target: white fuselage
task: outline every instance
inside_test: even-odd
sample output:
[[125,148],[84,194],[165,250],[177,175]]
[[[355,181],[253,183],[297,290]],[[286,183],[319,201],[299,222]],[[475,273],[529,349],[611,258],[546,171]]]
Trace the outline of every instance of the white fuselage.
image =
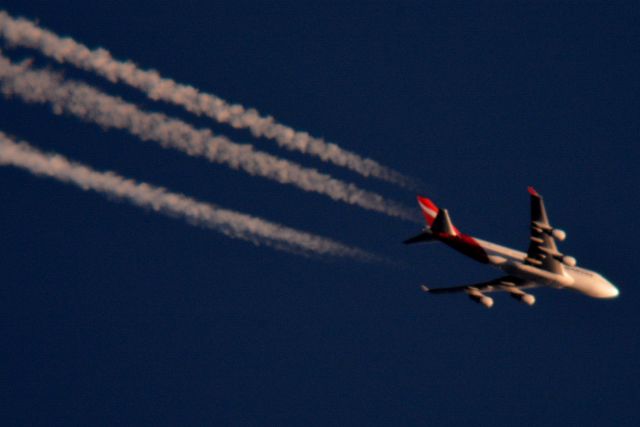
[[488,256],[490,264],[514,276],[535,282],[536,286],[559,288],[564,288],[580,292],[594,298],[613,298],[619,295],[619,290],[612,284],[598,273],[578,267],[564,266],[564,274],[557,274],[540,269],[525,263],[526,253],[479,239],[473,239],[484,249]]

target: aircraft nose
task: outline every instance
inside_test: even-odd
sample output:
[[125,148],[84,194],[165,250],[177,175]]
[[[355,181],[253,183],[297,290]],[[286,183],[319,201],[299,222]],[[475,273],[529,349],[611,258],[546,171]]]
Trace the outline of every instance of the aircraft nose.
[[620,292],[618,288],[611,283],[605,280],[605,288],[606,298],[613,298],[618,297]]

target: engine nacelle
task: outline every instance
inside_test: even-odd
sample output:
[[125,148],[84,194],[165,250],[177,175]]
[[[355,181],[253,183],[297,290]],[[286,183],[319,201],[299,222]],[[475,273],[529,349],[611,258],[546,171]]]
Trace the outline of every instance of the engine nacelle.
[[561,259],[561,262],[566,265],[570,267],[575,267],[577,263],[577,260],[573,257],[564,255]]
[[521,301],[529,306],[531,306],[535,304],[536,300],[534,295],[530,294],[524,294],[521,299]]
[[485,295],[479,292],[469,293],[470,300],[471,299],[487,308],[491,308],[493,306],[494,302],[492,298]]
[[554,229],[551,231],[551,235],[557,240],[559,241],[563,241],[566,239],[566,235],[567,236],[565,231],[560,229]]
[[514,291],[509,294],[515,299],[529,306],[531,306],[535,304],[536,300],[534,295],[525,293],[521,291],[517,292]]
[[493,306],[494,302],[494,301],[491,297],[485,296],[483,296],[480,300],[479,302],[484,306],[487,308],[491,308]]

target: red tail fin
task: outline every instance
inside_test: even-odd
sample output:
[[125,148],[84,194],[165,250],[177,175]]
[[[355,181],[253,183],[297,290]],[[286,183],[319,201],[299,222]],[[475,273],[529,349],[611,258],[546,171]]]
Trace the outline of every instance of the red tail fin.
[[439,212],[439,208],[429,199],[425,197],[421,196],[417,196],[418,203],[429,227],[432,225]]
[[420,241],[425,241],[438,240],[471,257],[478,261],[485,263],[489,262],[488,256],[484,249],[474,238],[459,231],[453,224],[446,209],[439,209],[430,199],[421,196],[417,196],[418,203],[424,216],[429,228],[419,235],[404,242],[407,244],[416,243]]

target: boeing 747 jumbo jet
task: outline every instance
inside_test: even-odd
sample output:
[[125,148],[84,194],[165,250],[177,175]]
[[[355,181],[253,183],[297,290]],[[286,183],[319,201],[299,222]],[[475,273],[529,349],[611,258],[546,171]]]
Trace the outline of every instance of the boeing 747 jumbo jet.
[[463,234],[454,226],[446,209],[440,209],[430,200],[424,197],[418,196],[418,202],[427,223],[422,233],[405,241],[405,244],[434,241],[440,241],[477,261],[495,266],[508,275],[486,282],[454,287],[432,289],[422,285],[423,291],[435,294],[452,293],[465,293],[474,301],[490,309],[495,301],[485,293],[502,291],[508,293],[514,298],[530,306],[536,302],[535,296],[524,291],[532,288],[545,287],[574,290],[594,298],[613,298],[619,296],[619,290],[612,284],[596,272],[577,267],[575,258],[559,253],[555,240],[562,241],[567,237],[565,232],[550,225],[541,195],[529,186],[531,205],[530,243],[527,253],[518,251]]

